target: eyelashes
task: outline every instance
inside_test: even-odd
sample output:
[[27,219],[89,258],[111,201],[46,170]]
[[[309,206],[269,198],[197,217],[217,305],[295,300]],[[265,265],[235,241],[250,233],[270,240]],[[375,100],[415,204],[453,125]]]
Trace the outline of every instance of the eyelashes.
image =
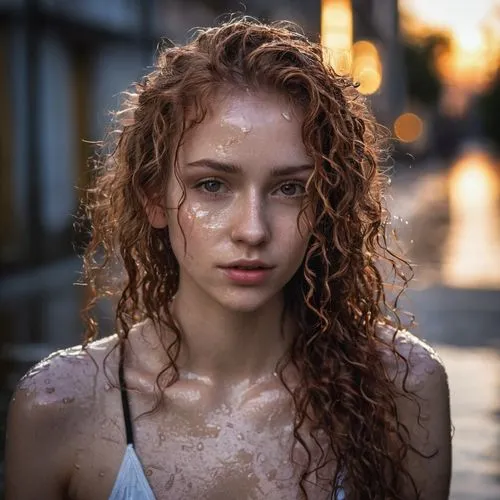
[[216,179],[207,179],[202,181],[195,185],[195,188],[202,192],[204,192],[212,195],[213,194],[218,194],[220,193],[220,189],[223,185],[224,184],[220,181]]
[[[199,182],[194,185],[194,189],[213,198],[214,198],[226,195],[230,191],[223,181],[216,178],[208,178]],[[282,183],[273,190],[272,193],[278,193],[286,198],[300,198],[304,196],[306,192],[305,184],[301,181],[291,180]]]
[[[302,183],[296,182],[287,182],[281,185],[280,185],[278,189],[282,190],[282,193],[286,195],[286,196],[295,197],[301,196],[305,195],[305,187]],[[289,187],[293,188],[293,193],[288,192],[287,194],[283,189],[284,188],[291,188]],[[297,191],[301,191],[298,194]]]

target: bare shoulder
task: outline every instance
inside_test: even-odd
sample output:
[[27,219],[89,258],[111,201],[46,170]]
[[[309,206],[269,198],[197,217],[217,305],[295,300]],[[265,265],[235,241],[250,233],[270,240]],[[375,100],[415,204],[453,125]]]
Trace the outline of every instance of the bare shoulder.
[[378,328],[378,336],[382,343],[382,357],[389,375],[393,377],[396,384],[402,389],[403,383],[406,389],[412,392],[417,392],[441,389],[447,389],[447,376],[444,364],[436,350],[427,343],[407,330],[399,330],[385,325]]
[[100,386],[106,378],[103,374],[102,363],[106,354],[111,353],[116,340],[112,336],[85,347],[78,346],[54,352],[29,370],[20,381],[10,403],[7,421],[5,482],[7,499],[26,498],[65,498],[65,491],[71,475],[71,465],[76,449],[81,446],[98,408],[102,404]]
[[[426,343],[407,331],[399,331],[386,327],[380,327],[379,338],[383,343],[382,356],[387,368],[387,372],[394,382],[401,396],[396,399],[399,421],[407,432],[410,448],[405,460],[407,468],[422,499],[443,500],[448,499],[451,474],[451,433],[450,400],[447,376],[443,362],[435,350]],[[413,498],[413,487],[408,483],[405,488],[405,498]]]
[[10,403],[8,417],[8,434],[13,436],[20,432],[26,432],[30,428],[36,428],[39,434],[44,431],[52,442],[56,442],[59,435],[62,439],[66,433],[71,431],[88,415],[92,413],[99,402],[97,396],[105,379],[103,367],[103,360],[116,343],[116,337],[108,337],[85,347],[77,346],[54,352],[31,368],[19,382]]
[[94,396],[103,375],[103,362],[106,356],[111,353],[117,342],[116,337],[112,336],[92,343],[85,347],[76,346],[54,352],[31,368],[23,377],[18,384],[14,397],[15,402],[19,397],[37,407],[50,408],[62,404],[67,404],[79,401],[83,402]]

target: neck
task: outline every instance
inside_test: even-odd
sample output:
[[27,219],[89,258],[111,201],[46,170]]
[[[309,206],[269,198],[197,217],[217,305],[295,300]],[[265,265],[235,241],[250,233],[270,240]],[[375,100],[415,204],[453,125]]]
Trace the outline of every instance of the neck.
[[182,329],[182,342],[178,365],[181,372],[193,374],[211,379],[215,383],[220,382],[226,384],[239,381],[243,379],[254,380],[273,373],[277,362],[284,353],[289,344],[293,330],[289,319],[285,318],[282,326],[282,314],[284,303],[282,295],[275,297],[258,310],[249,312],[231,311],[211,301],[195,300],[191,293],[187,299],[180,289],[172,305],[171,312]]

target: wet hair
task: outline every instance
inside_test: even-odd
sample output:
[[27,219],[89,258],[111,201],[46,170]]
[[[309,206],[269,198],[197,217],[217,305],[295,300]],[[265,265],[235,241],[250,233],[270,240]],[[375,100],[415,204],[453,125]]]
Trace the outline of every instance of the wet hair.
[[[96,301],[103,296],[116,296],[116,325],[120,344],[124,343],[132,326],[145,318],[174,333],[175,341],[164,347],[170,361],[156,379],[156,389],[165,388],[178,380],[177,360],[183,335],[167,308],[178,288],[179,267],[170,245],[168,229],[156,229],[150,225],[144,209],[144,196],[153,200],[164,192],[169,176],[176,173],[178,148],[187,130],[204,120],[215,95],[235,90],[270,91],[283,95],[303,111],[302,140],[315,165],[307,186],[303,210],[312,210],[311,235],[304,261],[285,289],[285,310],[297,323],[299,332],[276,368],[281,380],[292,396],[295,410],[294,429],[295,444],[306,450],[307,464],[300,478],[300,488],[307,500],[306,484],[314,471],[326,470],[329,463],[335,464],[330,484],[334,491],[341,477],[350,499],[403,499],[402,484],[411,484],[418,499],[417,487],[405,465],[405,457],[412,449],[408,431],[398,418],[396,398],[409,396],[409,390],[398,391],[381,354],[385,348],[403,362],[408,376],[408,362],[396,349],[396,334],[390,342],[378,334],[382,325],[391,325],[394,332],[402,328],[398,312],[383,283],[388,269],[406,287],[412,268],[389,249],[386,236],[389,217],[383,200],[387,182],[385,136],[372,117],[366,101],[349,78],[339,76],[327,62],[322,46],[308,40],[299,29],[287,23],[264,24],[248,18],[236,18],[212,28],[198,30],[187,45],[160,47],[153,70],[127,94],[121,109],[116,115],[117,130],[110,140],[112,147],[101,159],[85,206],[92,230],[84,256],[84,278],[88,291],[84,314],[87,327],[84,346],[97,337],[98,327],[94,312]],[[292,389],[284,381],[283,370],[290,364],[298,370],[300,383]],[[311,449],[301,430],[307,426],[316,449]],[[123,268],[124,282],[112,278],[119,266]],[[327,436],[320,444],[319,435]]]

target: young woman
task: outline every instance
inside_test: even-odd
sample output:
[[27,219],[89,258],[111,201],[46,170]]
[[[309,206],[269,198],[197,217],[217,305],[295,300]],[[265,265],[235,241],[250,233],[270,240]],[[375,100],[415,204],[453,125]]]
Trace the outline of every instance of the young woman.
[[[96,341],[97,324],[90,316],[84,345],[55,353],[31,370],[20,383],[9,411],[6,479],[8,500],[257,499],[446,499],[450,480],[450,422],[447,380],[441,361],[429,347],[404,330],[384,294],[382,270],[391,266],[407,282],[401,268],[405,264],[386,248],[384,233],[387,216],[383,202],[386,178],[382,171],[380,135],[355,87],[325,64],[321,48],[284,24],[265,25],[242,18],[199,33],[187,46],[162,49],[155,70],[136,86],[118,116],[122,125],[114,148],[103,163],[87,206],[93,230],[85,258],[85,277],[90,297],[88,312],[98,296],[118,292],[116,334]],[[117,278],[120,263],[126,277],[123,287]]]

